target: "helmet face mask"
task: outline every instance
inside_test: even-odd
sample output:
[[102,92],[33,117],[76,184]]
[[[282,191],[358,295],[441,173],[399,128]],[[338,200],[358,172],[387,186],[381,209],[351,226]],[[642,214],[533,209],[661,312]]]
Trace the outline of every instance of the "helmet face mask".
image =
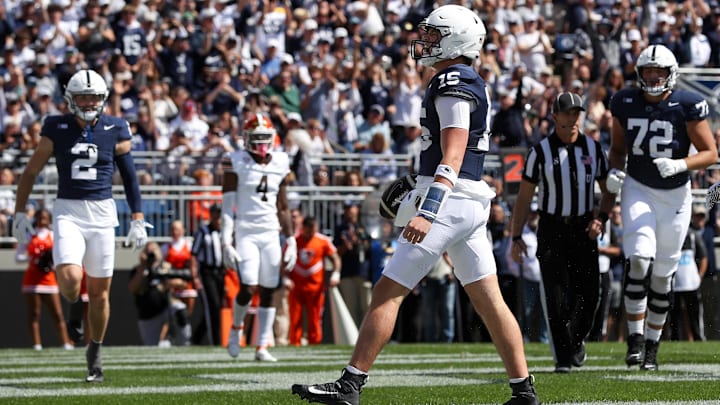
[[478,16],[472,10],[456,5],[447,5],[438,8],[429,14],[417,27],[421,38],[411,41],[409,52],[411,56],[421,64],[425,66],[432,66],[439,61],[453,59],[463,55],[471,61],[479,58],[486,33],[484,25]]
[[[652,45],[641,52],[637,60],[635,69],[640,86],[643,91],[652,96],[659,96],[668,91],[673,90],[678,74],[678,65],[674,55],[669,49],[662,45]],[[649,69],[665,72],[664,76],[656,74]]]
[[273,144],[276,131],[268,118],[260,114],[256,114],[247,119],[243,128],[246,149],[250,152],[264,158],[269,152]]
[[97,73],[91,70],[81,70],[74,74],[68,82],[65,91],[65,99],[68,104],[68,108],[74,115],[87,123],[91,122],[102,114],[108,95],[108,87],[103,78]]

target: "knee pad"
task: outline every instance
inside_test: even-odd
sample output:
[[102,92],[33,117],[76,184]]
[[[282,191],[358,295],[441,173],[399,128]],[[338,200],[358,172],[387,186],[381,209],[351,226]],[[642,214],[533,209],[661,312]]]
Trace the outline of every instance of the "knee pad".
[[671,307],[670,296],[672,277],[651,277],[648,301],[648,309],[653,312],[659,315],[663,315],[667,313]]
[[628,299],[637,300],[642,300],[647,296],[648,284],[647,276],[652,265],[652,258],[648,258],[637,256],[632,256],[625,261],[624,290],[624,294]]

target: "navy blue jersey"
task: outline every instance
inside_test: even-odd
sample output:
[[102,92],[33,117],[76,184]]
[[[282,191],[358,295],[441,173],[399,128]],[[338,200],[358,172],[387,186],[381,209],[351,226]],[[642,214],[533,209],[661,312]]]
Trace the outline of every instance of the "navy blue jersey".
[[129,65],[135,65],[143,54],[147,52],[147,41],[145,31],[141,28],[139,24],[134,23],[131,27],[119,27],[117,34],[115,47],[120,50]]
[[637,88],[628,88],[617,92],[610,101],[610,109],[613,117],[618,119],[626,134],[625,139],[627,151],[627,174],[641,183],[653,188],[668,189],[680,187],[689,181],[689,172],[683,172],[669,178],[662,178],[653,160],[660,157],[675,159],[680,159],[688,156],[691,142],[688,136],[686,123],[690,121],[704,120],[708,116],[709,110],[707,102],[697,93],[681,90],[674,90],[668,98],[658,103],[650,103],[646,101],[641,90]]
[[435,107],[435,98],[444,96],[455,97],[470,101],[476,105],[475,111],[471,112],[469,137],[466,151],[463,162],[458,175],[460,179],[481,180],[483,174],[484,158],[489,146],[489,138],[490,102],[485,82],[475,71],[472,67],[460,63],[449,67],[436,74],[430,82],[423,101],[420,123],[422,128],[420,164],[419,174],[425,176],[434,176],[437,167],[442,159],[442,154],[440,140],[440,127],[438,113]]
[[101,115],[97,123],[91,130],[89,136],[85,136],[86,129],[80,127],[72,113],[59,116],[47,116],[40,134],[50,139],[53,143],[54,155],[58,172],[58,198],[86,200],[102,200],[112,198],[112,179],[114,168],[115,146],[121,142],[132,138],[127,120],[107,115]]

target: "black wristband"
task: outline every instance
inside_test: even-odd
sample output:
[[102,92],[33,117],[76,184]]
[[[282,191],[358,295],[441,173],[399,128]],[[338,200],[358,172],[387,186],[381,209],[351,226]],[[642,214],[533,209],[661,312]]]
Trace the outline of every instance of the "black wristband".
[[522,240],[522,235],[512,236],[512,241],[514,242]]
[[603,212],[599,212],[597,218],[600,222],[604,224],[608,219],[609,217],[607,213]]

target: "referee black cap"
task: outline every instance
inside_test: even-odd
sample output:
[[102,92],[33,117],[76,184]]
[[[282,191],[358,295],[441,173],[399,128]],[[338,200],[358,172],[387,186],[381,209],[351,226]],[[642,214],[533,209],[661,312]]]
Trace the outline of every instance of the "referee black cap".
[[220,213],[222,212],[222,208],[220,204],[216,203],[215,203],[211,205],[209,209],[210,213]]
[[555,100],[553,107],[553,113],[565,112],[574,108],[578,108],[583,111],[585,111],[581,97],[575,93],[569,92],[563,92],[558,95]]

